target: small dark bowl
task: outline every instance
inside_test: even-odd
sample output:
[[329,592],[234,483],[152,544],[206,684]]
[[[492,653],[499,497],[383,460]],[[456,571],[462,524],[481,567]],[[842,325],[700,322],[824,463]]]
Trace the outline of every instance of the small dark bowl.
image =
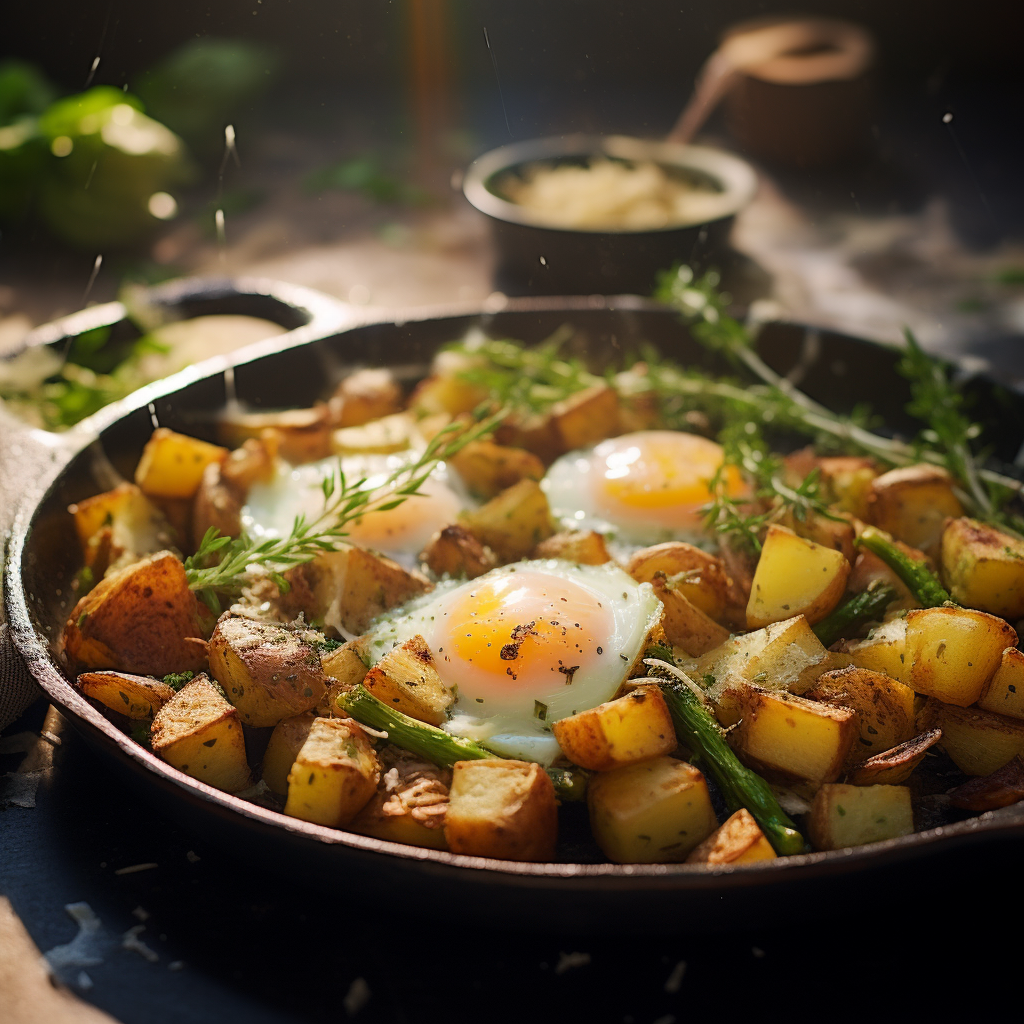
[[[529,140],[501,147],[477,158],[467,169],[462,189],[470,203],[490,219],[498,259],[494,285],[509,295],[540,294],[650,294],[659,271],[681,261],[700,269],[727,256],[729,235],[735,214],[750,202],[756,189],[756,174],[748,164],[731,154],[705,147],[680,145],[618,136],[577,135]],[[721,195],[720,211],[711,219],[679,223],[651,230],[569,228],[548,223],[543,215],[515,203],[501,193],[502,181],[534,164],[582,164],[595,156],[630,162],[651,161],[675,173],[710,183]]]

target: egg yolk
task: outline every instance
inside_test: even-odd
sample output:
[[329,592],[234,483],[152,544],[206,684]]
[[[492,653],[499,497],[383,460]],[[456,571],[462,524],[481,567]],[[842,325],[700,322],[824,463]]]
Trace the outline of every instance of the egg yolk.
[[572,682],[574,675],[614,655],[602,647],[614,631],[614,617],[605,598],[570,580],[524,570],[482,582],[446,606],[432,638],[440,673],[449,685],[458,685],[460,697],[477,701],[482,714],[503,705],[509,707],[554,691]]
[[[595,449],[594,501],[599,513],[610,521],[624,524],[640,522],[672,528],[692,529],[700,527],[700,509],[713,499],[707,486],[722,463],[724,454],[720,445],[697,435],[673,431],[646,431],[627,435],[604,442]],[[745,493],[745,486],[738,470],[730,465],[725,474],[726,491],[730,496],[737,497]]]

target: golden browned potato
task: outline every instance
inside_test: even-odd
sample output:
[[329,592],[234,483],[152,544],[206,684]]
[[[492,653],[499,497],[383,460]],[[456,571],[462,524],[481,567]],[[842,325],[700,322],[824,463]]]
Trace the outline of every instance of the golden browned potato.
[[555,531],[546,494],[535,480],[525,479],[502,492],[478,509],[462,513],[460,520],[467,530],[482,543],[493,550],[502,564],[516,561],[526,557],[539,542],[553,535]]
[[347,545],[326,553],[285,573],[291,589],[280,600],[282,611],[293,617],[303,612],[307,621],[322,624],[323,628],[345,634],[362,634],[373,619],[385,611],[431,589],[433,585],[421,573],[405,569],[392,560],[357,547]]
[[590,446],[619,432],[619,401],[617,391],[606,383],[600,383],[577,393],[556,404],[551,410],[550,417],[562,452],[567,452]]
[[557,802],[553,785],[545,771],[537,763],[500,759],[458,761],[454,766],[445,823],[445,832],[449,849],[454,853],[522,861],[544,861],[554,859],[558,825]]
[[245,492],[225,480],[223,466],[218,463],[211,463],[205,468],[203,476],[193,501],[192,514],[192,543],[195,548],[199,547],[208,530],[215,529],[223,536],[236,537],[241,533],[241,510],[245,502]]
[[776,524],[770,524],[754,575],[746,614],[748,629],[755,629],[802,614],[811,625],[824,618],[842,599],[850,569],[850,563],[842,552],[807,540]]
[[936,466],[921,464],[892,470],[877,477],[872,481],[868,499],[867,521],[932,557],[937,555],[943,526],[947,517],[962,517],[964,510],[955,493],[952,479],[946,471]]
[[748,685],[735,694],[741,719],[728,736],[730,743],[745,762],[770,778],[818,783],[834,781],[838,777],[858,734],[857,714],[852,709],[824,704],[780,691],[769,691]]
[[210,674],[223,686],[229,700],[238,710],[243,722],[256,727],[275,726],[283,719],[315,708],[324,695],[326,683],[317,650],[297,634],[279,625],[226,614],[219,619],[209,644]]
[[166,702],[174,697],[175,690],[160,680],[152,677],[112,671],[99,671],[79,674],[76,684],[83,694],[132,719],[150,719]]
[[815,796],[808,822],[808,836],[816,850],[836,850],[908,835],[914,832],[910,790],[902,786],[880,785],[860,786],[833,783],[822,786]]
[[1004,649],[1016,646],[1017,634],[1003,619],[972,609],[944,606],[910,611],[906,617],[906,657],[907,673],[904,681],[916,691],[947,703],[965,707],[975,703],[1000,664]]
[[189,586],[183,565],[173,554],[165,550],[104,578],[76,604],[63,632],[63,646],[66,659],[73,670],[110,669],[137,674],[161,677],[170,673],[206,669],[207,653],[199,618],[199,607]]
[[669,643],[683,649],[692,657],[699,657],[727,642],[730,635],[728,630],[721,626],[690,601],[682,590],[676,588],[660,574],[656,574],[651,582],[656,595],[662,603],[662,626]]
[[145,446],[135,472],[135,483],[150,497],[187,499],[193,497],[197,490],[207,464],[223,462],[229,453],[227,449],[158,426],[153,432]]
[[408,716],[435,726],[441,726],[447,719],[447,710],[454,701],[454,696],[440,679],[433,654],[423,637],[418,634],[386,653],[376,665],[369,669],[363,681],[364,687],[382,702]]
[[327,688],[316,709],[317,714],[324,717],[350,717],[339,709],[336,702],[340,695],[347,692],[362,681],[368,671],[366,637],[359,637],[332,650],[320,652],[321,664],[327,684]]
[[703,774],[691,764],[664,755],[607,772],[597,773],[589,779],[587,794],[591,830],[595,840],[608,858],[617,863],[664,863],[681,862],[719,826]]
[[852,666],[823,673],[806,696],[811,699],[835,706],[851,708],[857,713],[859,737],[847,756],[847,764],[853,764],[894,747],[912,738],[915,731],[914,692],[908,687],[884,674]]
[[896,680],[907,682],[909,670],[906,659],[907,620],[903,616],[889,620],[871,631],[865,639],[841,642],[835,646],[837,661],[885,674]]
[[461,524],[452,524],[435,535],[421,554],[421,558],[436,575],[472,579],[484,574],[497,566],[498,562],[496,555]]
[[280,720],[274,728],[265,751],[262,766],[262,779],[271,791],[281,796],[286,796],[288,789],[288,776],[317,716],[312,711]]
[[834,519],[809,510],[802,518],[796,515],[791,507],[785,506],[776,512],[778,525],[791,530],[798,536],[824,547],[840,551],[852,566],[855,561],[857,553],[854,544],[856,533],[853,523],[847,519]]
[[986,777],[975,777],[948,792],[951,805],[960,809],[971,811],[977,814],[1014,804],[1024,799],[1024,760],[1018,755],[1000,769]]
[[468,443],[449,461],[471,493],[480,499],[490,499],[523,479],[540,480],[545,474],[545,465],[538,456],[524,449],[499,445],[489,440],[477,440]]
[[161,707],[154,717],[151,729],[151,745],[154,752],[174,767],[204,783],[229,792],[236,792],[248,786],[250,775],[246,757],[243,733],[236,709],[225,700],[205,676],[197,676]]
[[941,536],[941,560],[942,574],[953,600],[963,605],[1010,619],[1024,618],[1024,540],[972,519],[961,517],[947,522]]
[[279,455],[289,463],[297,464],[325,458],[329,455],[332,424],[329,408],[325,403],[309,409],[298,409],[261,413],[227,413],[218,423],[218,433],[223,443],[231,448],[238,448],[246,439],[266,438],[269,431]]
[[978,708],[1018,719],[1024,719],[1024,653],[1013,646],[1003,651],[999,667],[986,685],[977,703]]
[[725,823],[694,849],[686,859],[686,863],[705,863],[711,865],[742,865],[776,858],[775,851],[750,813],[745,808],[741,808],[728,818]]
[[370,739],[359,725],[350,719],[316,717],[288,775],[288,793],[284,814],[328,827],[341,828],[348,824],[372,797],[379,781],[379,767]]
[[564,531],[555,534],[539,543],[532,552],[531,558],[557,558],[577,564],[600,565],[613,560],[609,553],[603,536],[595,531]]
[[402,389],[389,369],[378,368],[364,368],[352,372],[341,381],[329,402],[332,421],[336,426],[343,428],[361,425],[401,411],[403,402]]
[[848,768],[844,781],[854,785],[899,785],[905,782],[923,759],[928,750],[940,740],[942,735],[941,730],[936,728],[928,730],[897,746],[873,756]]
[[800,485],[812,471],[817,470],[821,498],[828,505],[836,507],[838,511],[850,513],[860,519],[867,519],[868,498],[872,481],[879,473],[877,464],[869,457],[849,456],[816,456],[811,448],[804,448],[786,457],[787,480],[794,486]]
[[965,774],[986,777],[1002,767],[1015,756],[1024,752],[1024,722],[977,708],[965,708],[943,703],[930,697],[918,715],[918,726],[923,729],[941,729],[942,735],[939,745]]
[[624,696],[555,722],[552,729],[562,751],[574,764],[595,771],[606,771],[671,752],[676,748],[677,742],[671,716],[660,689],[650,686],[640,686]]

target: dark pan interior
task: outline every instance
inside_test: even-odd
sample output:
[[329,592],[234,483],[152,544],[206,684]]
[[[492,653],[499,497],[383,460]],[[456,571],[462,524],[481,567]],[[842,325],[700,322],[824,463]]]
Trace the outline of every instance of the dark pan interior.
[[[358,366],[392,366],[410,386],[423,371],[437,347],[479,327],[492,336],[539,342],[568,322],[576,329],[575,345],[598,363],[616,360],[646,341],[681,363],[712,368],[713,362],[667,309],[641,300],[608,300],[608,307],[580,300],[522,300],[497,313],[476,313],[364,325],[235,365],[229,381],[222,372],[155,396],[151,408],[130,406],[100,429],[98,439],[73,457],[38,504],[27,525],[19,582],[35,637],[57,638],[73,602],[71,582],[80,565],[80,553],[66,513],[68,504],[112,486],[112,472],[130,478],[155,419],[163,426],[214,440],[216,416],[233,386],[237,400],[257,408],[302,406],[324,397],[347,371]],[[812,879],[822,880],[857,869],[867,872],[904,862],[943,837],[919,834],[863,851],[843,851],[844,856],[815,854],[776,863],[774,871],[696,873],[679,865],[640,870],[593,864],[593,851],[574,844],[571,820],[564,852],[576,858],[583,870],[559,864],[552,876],[532,866],[493,871],[465,865],[468,860],[367,841],[345,846],[353,837],[303,825],[199,787],[165,767],[159,770],[125,744],[93,727],[84,729],[87,740],[116,759],[129,781],[165,794],[167,810],[236,845],[241,827],[258,840],[257,857],[304,857],[325,867],[343,852],[364,870],[378,872],[395,886],[420,885],[424,873],[448,884],[467,885],[516,911],[519,890],[542,892],[548,901],[560,896],[583,930],[606,927],[611,916],[625,921],[638,910],[631,901],[640,894],[692,908],[749,893],[752,885],[766,898],[773,891],[784,903],[795,884],[810,896]],[[759,342],[762,356],[781,373],[799,366],[800,387],[823,403],[844,412],[865,401],[894,429],[908,434],[918,429],[903,411],[910,394],[904,379],[897,374],[898,352],[864,341],[787,324],[766,326]],[[1024,399],[980,380],[970,383],[999,429],[993,436],[1000,459],[1011,460],[1024,438]],[[53,698],[79,716],[80,697],[56,677],[52,653],[48,664],[33,668]],[[963,823],[966,827],[946,838],[948,843],[983,836],[990,827]],[[587,908],[586,898],[597,886],[611,901],[602,909]],[[240,296],[233,311],[253,312]]]

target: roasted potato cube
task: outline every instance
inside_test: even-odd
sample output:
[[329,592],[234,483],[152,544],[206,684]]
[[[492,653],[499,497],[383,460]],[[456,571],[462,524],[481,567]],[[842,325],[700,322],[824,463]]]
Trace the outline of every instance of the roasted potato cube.
[[366,674],[363,683],[366,689],[385,704],[411,717],[435,726],[441,726],[447,719],[447,710],[454,701],[454,696],[441,680],[431,651],[422,635],[416,635],[391,650],[373,667]]
[[946,471],[936,466],[920,464],[894,469],[879,476],[872,481],[868,498],[868,521],[900,540],[922,551],[930,557],[937,555],[945,518],[963,516],[963,508],[954,491],[953,481]]
[[420,557],[436,575],[473,579],[495,568],[498,564],[496,555],[461,524],[453,524],[441,530],[430,542]]
[[947,522],[941,538],[941,558],[942,574],[953,600],[963,605],[1010,619],[1024,618],[1024,541],[975,520],[961,517]]
[[280,600],[282,611],[293,616],[302,611],[308,621],[322,623],[323,627],[344,634],[362,634],[371,621],[385,611],[431,589],[431,582],[420,573],[408,570],[387,558],[354,546],[344,546],[335,551],[327,552],[285,574],[292,588]]
[[847,764],[853,764],[903,743],[914,735],[915,727],[914,691],[886,675],[855,667],[848,667],[823,673],[806,696],[811,699],[836,706],[852,708],[857,714],[859,737],[847,757]]
[[1003,651],[999,667],[986,685],[977,703],[978,708],[1018,719],[1024,719],[1024,653],[1014,647],[1010,647]]
[[856,531],[852,522],[847,519],[834,519],[811,510],[806,512],[803,518],[797,516],[791,507],[783,505],[780,511],[775,513],[778,517],[775,521],[778,525],[791,530],[798,536],[826,548],[840,551],[852,567],[857,553],[854,543]]
[[241,532],[241,512],[245,499],[245,492],[224,480],[222,464],[211,463],[206,468],[193,502],[192,517],[192,544],[197,550],[209,529],[216,529],[222,536],[237,537]]
[[361,425],[344,427],[333,431],[331,435],[331,452],[337,455],[360,454],[387,454],[407,450],[419,437],[413,420],[409,413],[400,412],[367,422]]
[[471,355],[448,351],[441,351],[435,356],[431,374],[417,385],[408,405],[419,417],[440,413],[456,416],[471,412],[489,397],[486,390],[464,379],[463,374],[480,362]]
[[736,692],[741,719],[729,735],[729,741],[743,759],[758,770],[774,778],[818,783],[833,781],[838,777],[858,734],[857,714],[852,709],[824,704],[787,693],[748,686]]
[[860,786],[832,783],[822,786],[815,796],[808,822],[808,835],[813,846],[819,850],[836,850],[908,835],[914,831],[910,792],[906,787],[883,785]]
[[600,383],[577,393],[556,404],[551,411],[551,418],[563,452],[572,451],[592,445],[619,432],[619,401],[617,391],[606,383]]
[[689,601],[683,592],[674,588],[664,576],[655,575],[652,584],[655,594],[662,601],[663,611],[661,623],[670,644],[681,648],[693,657],[699,657],[717,648],[729,639],[729,631],[717,623]]
[[728,818],[725,823],[694,849],[686,859],[686,863],[704,863],[712,865],[739,865],[774,859],[777,854],[748,810],[741,808]]
[[498,444],[521,448],[533,453],[540,458],[545,465],[549,465],[567,450],[562,438],[557,429],[553,417],[549,414],[538,414],[525,417],[510,415],[499,424],[494,434],[494,440]]
[[221,465],[222,477],[224,482],[244,493],[256,482],[269,482],[275,477],[278,448],[276,435],[271,431],[257,438],[249,438],[239,447],[231,451]]
[[947,703],[965,707],[976,702],[999,666],[1005,649],[1017,645],[1017,635],[1009,624],[995,616],[971,609],[944,606],[910,611],[907,615],[906,656],[908,671],[905,681],[916,691]]
[[330,446],[332,426],[330,411],[325,403],[309,409],[294,409],[272,412],[227,414],[218,422],[218,433],[223,443],[232,448],[236,448],[249,438],[267,438],[267,432],[271,432],[278,454],[289,463],[298,464],[325,458],[332,452]]
[[851,565],[842,552],[810,541],[781,526],[770,524],[754,575],[746,614],[748,629],[755,629],[801,614],[812,624],[821,620],[838,604],[844,594]]
[[942,735],[939,745],[965,774],[976,776],[987,776],[1001,768],[1015,756],[1024,752],[1024,722],[975,708],[965,708],[943,703],[930,697],[919,714],[918,724],[921,729],[941,729]]
[[172,553],[164,551],[158,553],[104,578],[77,603],[64,629],[63,642],[65,657],[73,670],[106,669],[159,677],[175,672],[205,670],[207,663],[206,645],[199,623],[199,608],[188,583],[183,565]]
[[151,718],[166,702],[174,697],[175,690],[157,678],[112,671],[81,673],[76,684],[83,694],[134,720]]
[[719,826],[703,774],[691,764],[665,755],[592,776],[588,784],[587,798],[592,834],[605,855],[615,863],[660,863],[681,862]]
[[487,500],[523,479],[541,480],[545,473],[545,465],[538,456],[521,448],[500,445],[488,440],[470,441],[449,461],[470,492],[476,497]]
[[866,639],[842,642],[834,648],[842,656],[839,660],[849,659],[849,664],[872,671],[884,673],[894,679],[904,682],[908,681],[909,667],[906,662],[907,619],[902,617],[889,620],[871,631]]
[[218,622],[209,644],[210,674],[223,686],[229,700],[238,710],[243,723],[256,727],[276,726],[281,720],[315,708],[325,693],[326,684],[318,653],[312,645],[282,626],[241,617],[225,615]]
[[379,780],[379,767],[370,739],[354,720],[340,718],[315,718],[288,776],[288,795],[284,810],[286,815],[329,827],[340,828],[348,824],[373,796]]
[[971,811],[977,814],[1014,804],[1024,799],[1024,760],[1018,755],[997,771],[986,777],[975,777],[955,788],[948,793],[951,805],[960,809]]
[[403,397],[401,388],[389,369],[378,368],[364,368],[352,372],[341,381],[329,403],[332,421],[340,428],[359,426],[401,411]]
[[745,603],[726,571],[722,560],[690,544],[683,542],[667,542],[637,551],[626,564],[626,571],[638,582],[652,582],[656,574],[662,573],[687,600],[715,621],[730,625],[746,625]]
[[214,462],[220,463],[228,456],[227,449],[158,426],[153,432],[144,448],[135,472],[135,482],[146,495],[153,497],[187,499],[193,497],[198,488],[206,466]]
[[180,691],[157,711],[151,727],[151,745],[154,752],[174,767],[204,783],[228,792],[236,792],[248,786],[250,776],[241,724],[236,709],[225,700],[205,676],[198,676],[184,685]]
[[642,686],[621,697],[555,722],[552,729],[562,751],[574,764],[596,771],[606,771],[671,752],[676,748],[677,742],[671,716],[661,693],[657,687]]
[[557,802],[550,778],[537,763],[498,759],[483,759],[457,762],[454,766],[445,825],[445,833],[449,849],[454,853],[521,861],[553,860],[557,838]]
[[846,772],[844,781],[851,784],[864,786],[877,784],[898,785],[906,781],[921,762],[928,750],[940,740],[942,734],[940,729],[930,729],[888,750],[882,752],[849,767]]
[[563,531],[555,534],[539,543],[531,554],[532,558],[557,558],[577,564],[598,565],[612,561],[612,557],[608,550],[603,536],[595,531]]
[[462,514],[461,522],[481,543],[491,548],[503,565],[526,557],[539,542],[555,533],[547,497],[536,480],[524,479],[501,493],[479,508]]
[[312,711],[280,720],[274,728],[265,751],[262,766],[262,779],[271,791],[281,796],[286,796],[288,791],[288,776],[317,716]]
[[324,717],[350,717],[338,709],[336,702],[338,697],[363,681],[368,670],[366,659],[368,655],[365,636],[345,643],[329,652],[321,651],[320,657],[322,669],[327,683],[327,688],[316,709],[317,714]]

